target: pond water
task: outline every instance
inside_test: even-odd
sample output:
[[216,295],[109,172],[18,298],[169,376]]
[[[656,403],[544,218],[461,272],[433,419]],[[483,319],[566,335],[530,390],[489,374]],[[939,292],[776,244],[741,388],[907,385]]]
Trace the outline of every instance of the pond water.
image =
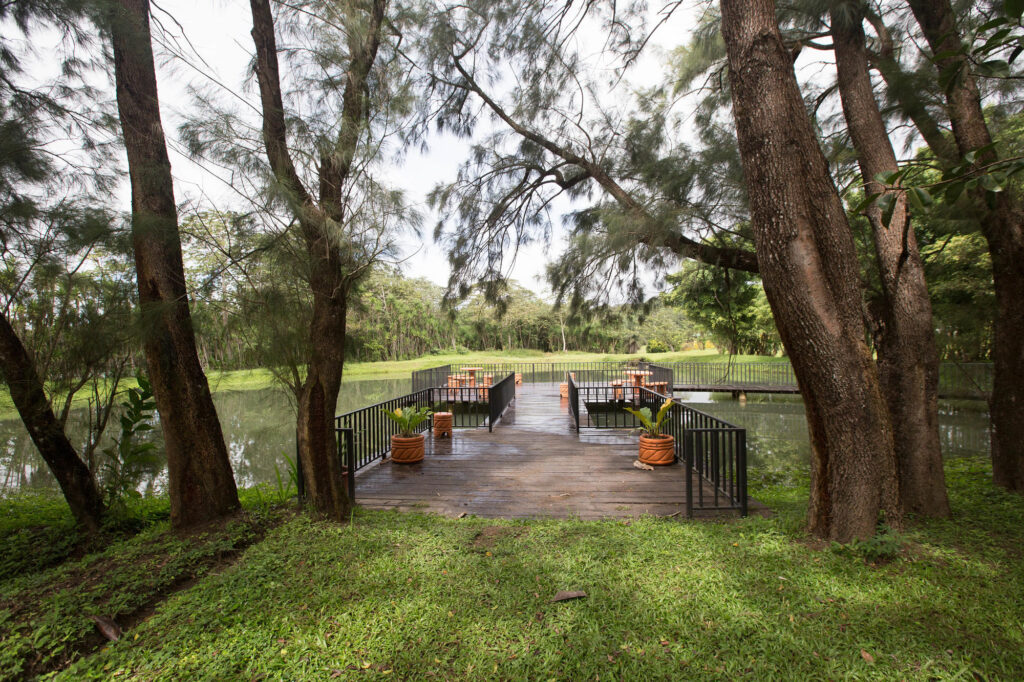
[[[748,444],[748,464],[752,467],[778,469],[809,462],[810,449],[803,403],[799,396],[783,395],[749,394],[745,405],[727,393],[677,393],[676,398],[690,406],[746,429]],[[942,400],[939,404],[940,443],[944,457],[990,456],[988,404],[981,400],[962,401]]]
[[[286,477],[288,470],[286,456],[295,457],[295,408],[288,391],[278,388],[252,391],[218,391],[213,394],[237,482],[242,486],[276,481],[277,469]],[[19,490],[56,490],[58,485],[39,455],[19,418],[0,419],[0,496]],[[399,379],[344,382],[339,398],[338,410],[343,413],[411,392],[411,379]],[[67,430],[74,444],[81,448],[87,431],[85,410],[76,410],[70,415]],[[139,484],[140,492],[149,493],[161,491],[166,484],[166,473],[161,465],[147,472]],[[159,427],[149,433],[162,451],[162,438]],[[114,419],[107,431],[108,440],[118,432]]]
[[[254,391],[218,391],[214,396],[237,482],[243,486],[276,481],[277,471],[286,476],[287,456],[294,457],[294,407],[288,394],[281,388]],[[747,429],[750,467],[774,469],[806,464],[809,457],[809,447],[802,401],[792,396],[751,395],[745,405],[723,393],[679,393],[675,397],[689,405]],[[36,451],[19,419],[0,419],[0,496],[19,490],[56,490],[56,483]],[[989,456],[988,408],[982,401],[941,401],[940,406],[940,435],[945,456]],[[350,411],[410,392],[410,379],[346,381],[339,399],[339,412]],[[140,491],[146,493],[160,492],[167,482],[164,468],[158,465],[146,472],[139,484]],[[77,446],[85,433],[85,412],[79,409],[70,416],[68,431]],[[152,438],[161,447],[159,429],[153,429]]]

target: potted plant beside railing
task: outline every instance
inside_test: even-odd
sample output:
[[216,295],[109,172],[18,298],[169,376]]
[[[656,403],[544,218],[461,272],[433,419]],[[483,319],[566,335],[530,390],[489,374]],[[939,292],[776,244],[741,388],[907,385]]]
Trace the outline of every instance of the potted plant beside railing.
[[624,408],[641,422],[639,448],[639,460],[645,464],[654,465],[671,465],[675,459],[674,436],[663,434],[661,430],[667,416],[673,404],[672,399],[667,399],[653,418],[649,407],[644,407],[638,410],[628,407]]
[[425,438],[423,433],[418,433],[414,430],[432,414],[428,408],[412,407],[405,408],[398,408],[393,411],[383,410],[386,415],[398,425],[399,433],[391,436],[391,453],[393,462],[403,464],[412,464],[423,460],[425,449],[424,444]]

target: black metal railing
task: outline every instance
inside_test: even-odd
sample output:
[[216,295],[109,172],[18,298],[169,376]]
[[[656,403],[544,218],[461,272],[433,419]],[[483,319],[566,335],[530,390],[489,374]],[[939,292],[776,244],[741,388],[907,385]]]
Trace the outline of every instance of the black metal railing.
[[[515,395],[514,375],[510,374],[497,384],[487,386],[429,387],[335,417],[340,449],[346,437],[352,442],[345,447],[349,471],[355,472],[385,456],[391,447],[391,436],[399,432],[398,425],[384,414],[384,410],[394,411],[398,408],[425,408],[434,411],[449,411],[453,413],[453,426],[457,428],[471,428],[487,424],[490,430],[508,407]],[[433,419],[427,419],[416,428],[416,432],[427,432],[432,427]]]
[[487,421],[489,414],[489,386],[445,386],[428,388],[432,410],[451,412],[453,416],[453,428],[471,428],[483,425]]
[[[724,390],[737,390],[750,389],[798,391],[798,383],[790,362],[736,363],[709,363],[666,363],[674,372],[674,386],[678,389],[708,390],[720,387]],[[941,398],[986,399],[991,395],[993,381],[993,365],[989,363],[964,363],[946,362],[941,364],[939,372],[938,393]]]
[[573,418],[576,431],[578,432],[580,428],[580,419],[579,390],[572,373],[567,373],[566,377],[566,381],[568,385],[568,399],[570,416]]
[[[675,401],[670,408],[662,425],[663,434],[673,435],[676,461],[684,463],[689,473],[686,484],[688,517],[696,510],[738,510],[743,515],[747,515],[747,458],[745,429]],[[615,386],[577,386],[570,380],[570,411],[573,411],[574,396],[585,409],[585,414],[577,405],[577,428],[638,428],[643,425],[626,407],[638,410],[647,407],[654,416],[664,403],[666,397],[648,388],[633,385]]]
[[[353,430],[345,428],[336,430],[337,452],[342,474],[346,485],[350,503],[355,504],[355,478],[354,473],[356,469],[354,459],[355,455],[354,446]],[[304,467],[298,451],[298,437],[296,434],[296,449],[295,468],[296,488],[297,496],[300,501],[305,499],[305,488]]]
[[576,386],[579,413],[578,428],[637,428],[642,425],[633,414],[625,410],[626,406],[637,410],[647,407],[655,414],[667,397],[646,388],[629,383],[622,385],[598,385]]
[[413,392],[423,390],[428,388],[444,386],[448,385],[448,376],[452,374],[452,368],[450,364],[412,372],[412,388]]
[[682,461],[690,473],[686,480],[687,503],[687,516],[693,516],[694,510],[738,510],[743,517],[748,514],[746,430],[696,409],[679,403],[674,403],[664,432],[674,435],[677,461]]
[[[563,383],[568,372],[575,372],[577,387],[592,384],[606,384],[623,379],[627,370],[652,371],[647,383],[667,383],[676,389],[703,390],[756,390],[798,392],[798,384],[790,362],[784,361],[758,362],[678,362],[652,363],[641,361],[623,362],[565,362],[539,363],[521,362],[480,364],[483,372],[498,376],[514,373],[520,374],[525,383]],[[960,363],[946,362],[940,367],[939,396],[945,398],[988,399],[992,389],[993,372],[991,363]],[[413,373],[413,390],[445,384],[449,375],[457,369],[449,365]]]
[[489,431],[493,431],[493,427],[504,413],[515,397],[515,377],[514,373],[510,373],[488,389],[489,414],[488,425]]
[[[399,433],[398,425],[384,414],[384,410],[394,411],[399,408],[432,408],[431,389],[425,389],[401,396],[335,417],[335,431],[352,430],[352,451],[350,475],[375,461],[384,457],[391,447],[391,436]],[[415,428],[416,432],[426,432],[431,426],[433,420],[427,419]]]
[[678,363],[666,363],[673,371],[675,385],[681,387],[708,388],[718,386],[756,386],[797,389],[797,382],[791,366],[788,362],[742,363]]

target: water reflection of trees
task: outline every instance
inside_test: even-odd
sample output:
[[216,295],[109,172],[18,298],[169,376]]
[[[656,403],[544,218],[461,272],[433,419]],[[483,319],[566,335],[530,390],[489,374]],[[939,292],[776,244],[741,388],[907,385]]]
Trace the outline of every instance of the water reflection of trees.
[[[803,404],[798,396],[750,395],[745,405],[728,394],[702,394],[678,394],[678,398],[687,404],[746,429],[748,433],[748,454],[750,466],[774,469],[805,465],[809,460],[809,443]],[[990,450],[988,413],[985,404],[979,401],[940,401],[939,418],[941,447],[945,456],[989,456]]]
[[[293,405],[284,391],[276,388],[256,391],[218,391],[214,397],[236,479],[242,487],[276,480],[275,466],[284,474],[287,470],[285,456],[294,458],[295,442],[295,413]],[[37,452],[20,420],[13,418],[0,421],[0,494],[7,494],[16,490],[56,490],[56,483]],[[339,410],[343,412],[361,408],[410,391],[410,380],[405,379],[356,381],[343,384],[339,400]],[[159,493],[166,487],[166,466],[163,462],[145,470],[137,483],[139,491],[145,494]],[[88,434],[87,417],[84,410],[75,410],[69,415],[67,430],[72,442],[83,443]],[[147,433],[147,440],[157,444],[158,450],[162,451],[162,435],[159,428]],[[116,431],[112,428],[101,448],[111,444]]]
[[[282,473],[287,471],[285,456],[294,457],[295,412],[288,395],[278,388],[254,391],[218,391],[214,396],[236,478],[241,486],[276,481],[275,465]],[[724,394],[677,394],[678,399],[717,417],[748,429],[749,465],[764,472],[802,470],[809,460],[809,447],[803,405],[797,396],[750,395],[746,406]],[[18,419],[0,420],[0,494],[18,490],[56,490],[56,484]],[[940,435],[944,454],[948,456],[989,455],[988,416],[984,404],[977,401],[942,401],[940,405]],[[339,411],[345,412],[371,405],[410,391],[410,379],[355,381],[343,384],[339,400]],[[138,483],[140,492],[151,494],[163,490],[166,485],[166,470],[162,464],[145,471]],[[88,432],[84,410],[76,410],[69,416],[68,431],[74,443],[82,444]],[[147,435],[162,449],[160,429],[155,429]]]

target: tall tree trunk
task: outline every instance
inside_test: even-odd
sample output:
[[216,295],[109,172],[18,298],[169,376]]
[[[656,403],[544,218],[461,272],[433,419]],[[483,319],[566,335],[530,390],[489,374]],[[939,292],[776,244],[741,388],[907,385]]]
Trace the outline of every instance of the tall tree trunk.
[[339,521],[348,517],[351,504],[344,484],[342,463],[338,455],[335,427],[335,417],[343,370],[347,288],[342,280],[341,269],[336,257],[336,250],[326,245],[327,235],[323,232],[322,242],[311,242],[307,248],[310,258],[314,259],[311,284],[314,300],[310,336],[311,355],[306,378],[299,396],[297,417],[298,435],[298,456],[302,458],[307,499],[316,512],[328,518]]
[[114,55],[116,94],[128,161],[132,192],[132,233],[143,330],[143,346],[166,445],[172,526],[185,527],[220,517],[239,509],[239,501],[227,451],[208,384],[200,365],[188,303],[170,164],[161,122],[149,24],[149,0],[119,0],[110,27]]
[[895,455],[888,413],[879,385],[877,371],[865,341],[866,331],[861,313],[858,261],[846,215],[806,112],[793,69],[791,54],[782,43],[772,0],[722,0],[722,30],[727,50],[734,116],[749,196],[757,255],[766,293],[805,401],[812,452],[809,528],[814,535],[843,542],[873,536],[881,513],[892,525],[900,523]]
[[100,529],[104,510],[103,502],[89,469],[79,457],[52,410],[33,362],[6,316],[0,314],[0,370],[7,384],[13,401],[36,447],[58,482],[77,524],[86,531],[93,533]]
[[[872,229],[882,292],[875,335],[879,376],[892,421],[895,450],[899,467],[900,501],[904,512],[943,518],[951,514],[946,491],[938,429],[938,387],[939,357],[934,338],[931,306],[922,263],[904,194],[897,192],[890,222],[885,224],[882,211],[876,203],[867,212]],[[870,79],[861,6],[848,4],[831,10],[831,23],[840,95],[847,124],[868,193],[882,192],[885,188],[874,179],[878,174],[898,171],[897,160],[877,104]]]
[[298,402],[298,455],[303,464],[307,498],[316,511],[337,521],[346,518],[351,504],[341,476],[341,463],[338,457],[334,419],[343,371],[347,301],[351,280],[338,237],[331,235],[331,226],[343,226],[347,217],[342,188],[348,182],[359,139],[368,116],[368,77],[377,54],[386,1],[374,0],[368,6],[370,20],[365,32],[354,32],[350,37],[350,60],[343,98],[341,122],[335,148],[321,152],[319,168],[319,194],[315,200],[296,172],[288,147],[273,16],[268,0],[250,0],[253,22],[252,36],[256,50],[256,73],[260,89],[263,118],[263,137],[270,165],[278,185],[287,192],[290,206],[300,225],[311,266],[310,285],[314,299],[310,331],[311,357]]
[[[972,194],[991,256],[997,308],[993,356],[995,376],[990,406],[992,429],[992,454],[994,483],[1010,490],[1024,493],[1024,294],[1024,215],[1016,197],[1010,192],[993,193],[990,197],[980,185]],[[961,40],[949,0],[910,0],[910,6],[934,54],[943,57],[936,60],[940,75],[951,76],[946,92],[949,116],[960,155],[978,151],[974,168],[979,168],[997,160],[982,108],[978,89],[966,57],[960,52]]]

